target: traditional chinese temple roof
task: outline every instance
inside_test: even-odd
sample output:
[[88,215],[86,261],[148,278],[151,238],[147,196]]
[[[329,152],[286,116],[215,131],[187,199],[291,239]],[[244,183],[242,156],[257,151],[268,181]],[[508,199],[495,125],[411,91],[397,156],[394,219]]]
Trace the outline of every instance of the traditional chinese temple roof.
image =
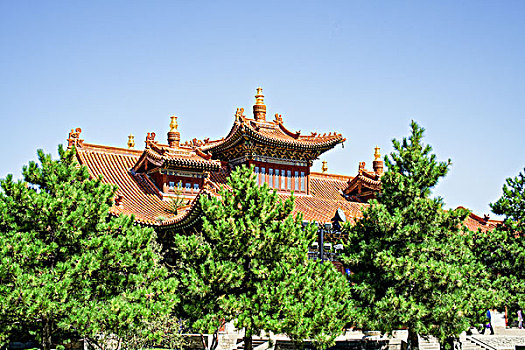
[[[135,216],[135,220],[140,223],[160,228],[181,229],[192,225],[199,219],[200,211],[198,204],[198,196],[206,194],[215,194],[221,186],[225,186],[230,172],[226,166],[211,174],[208,186],[204,187],[190,204],[179,209],[178,213],[174,214],[170,209],[170,203],[161,199],[158,188],[143,174],[129,172],[141,155],[141,151],[123,148],[96,145],[84,143],[77,149],[77,156],[81,164],[86,165],[92,177],[103,176],[103,181],[118,186],[117,195],[118,201],[111,211],[115,215],[125,214]],[[296,195],[294,213],[302,213],[304,220],[314,222],[329,223],[337,209],[342,209],[349,221],[362,217],[361,210],[369,204],[349,201],[345,198],[343,191],[354,178],[341,175],[317,173],[313,172],[310,176],[311,186],[311,195]],[[474,214],[470,214],[465,221],[465,225],[471,230],[475,231],[480,230],[485,231],[493,229],[502,222],[480,217]],[[290,194],[278,194],[283,199],[287,198]]]
[[[234,125],[226,137],[216,141],[194,140],[181,144],[176,117],[172,115],[167,144],[161,144],[155,140],[155,133],[148,133],[144,150],[135,150],[134,136],[130,135],[126,148],[89,144],[80,139],[81,129],[71,130],[68,140],[68,147],[76,147],[79,163],[87,167],[92,177],[102,176],[104,182],[118,186],[111,213],[115,215],[133,215],[138,223],[155,227],[160,230],[182,230],[195,225],[201,214],[198,198],[203,195],[216,195],[221,186],[226,186],[231,170],[236,165],[227,161],[243,152],[265,152],[266,159],[292,159],[309,160],[306,165],[308,180],[308,191],[296,191],[294,214],[302,213],[304,220],[311,222],[330,223],[336,211],[341,210],[348,220],[352,221],[361,217],[367,201],[381,191],[381,177],[383,173],[383,163],[380,159],[379,147],[376,147],[372,170],[366,170],[364,162],[360,163],[357,175],[353,177],[327,173],[326,162],[323,162],[323,173],[309,172],[309,165],[322,153],[345,141],[339,133],[302,135],[298,132],[292,132],[285,128],[281,116],[276,114],[274,121],[266,122],[266,107],[263,102],[262,89],[258,89],[253,119],[245,118],[242,108],[237,110]],[[199,179],[191,189],[186,195],[184,205],[174,208],[169,195],[149,177],[149,172],[161,176],[193,176]],[[497,226],[500,222],[471,214],[464,223],[469,229],[486,231]],[[279,198],[284,199],[291,195],[290,191],[278,191]]]
[[208,187],[204,187],[190,204],[180,208],[175,215],[170,206],[170,202],[163,200],[158,189],[145,174],[135,173],[130,171],[141,155],[141,151],[123,148],[95,145],[83,143],[76,148],[79,162],[87,167],[89,172],[92,177],[102,176],[105,183],[113,184],[118,187],[116,194],[115,205],[111,208],[111,212],[116,215],[133,215],[138,223],[159,227],[164,226],[171,226],[181,228],[190,226],[199,218],[197,205],[199,196],[208,193]]
[[[184,143],[180,143],[180,136],[176,117],[172,115],[168,137],[168,144],[162,144],[155,140],[155,133],[148,133],[144,150],[134,150],[135,140],[133,135],[129,136],[127,148],[104,146],[85,143],[80,137],[80,128],[71,131],[68,140],[68,147],[76,146],[78,161],[87,167],[92,177],[102,176],[104,182],[118,186],[112,213],[116,215],[123,214],[134,215],[137,222],[159,228],[178,229],[193,225],[200,215],[198,200],[201,195],[215,195],[222,186],[227,186],[227,179],[233,166],[226,161],[221,162],[221,155],[243,143],[247,142],[258,147],[260,151],[276,152],[275,159],[302,157],[298,159],[313,161],[320,154],[346,140],[341,135],[336,133],[303,135],[299,132],[292,132],[285,127],[281,115],[276,115],[274,121],[266,122],[266,107],[263,100],[262,89],[258,88],[253,119],[243,116],[243,109],[238,109],[232,129],[226,137],[215,141],[193,139]],[[347,202],[342,192],[350,178],[346,176],[311,173],[309,177],[310,192],[296,195],[295,213],[303,213],[305,221],[330,222],[336,209],[342,209],[349,218],[359,217],[362,204]],[[174,211],[170,198],[149,174],[153,171],[161,175],[181,174],[200,172],[204,185],[185,197],[190,202]],[[284,193],[279,190],[279,196],[283,199],[291,195],[290,191]]]
[[[103,181],[107,183],[117,185],[116,204],[111,210],[114,214],[134,215],[137,222],[151,226],[162,227],[181,228],[191,225],[199,218],[198,197],[205,193],[214,195],[220,187],[225,185],[230,172],[227,167],[223,167],[216,171],[211,173],[208,183],[188,206],[179,209],[178,214],[174,214],[170,209],[170,203],[162,199],[158,189],[145,174],[137,173],[130,171],[145,153],[138,150],[81,143],[83,145],[77,145],[77,156],[81,164],[87,167],[92,177],[103,176]],[[341,191],[347,186],[348,176],[311,173],[311,195],[296,195],[295,200],[295,213],[302,212],[305,220],[325,223],[329,222],[338,208],[342,209],[349,219],[359,217],[364,204],[346,201]],[[279,194],[282,199],[286,198],[290,194]]]
[[[247,118],[244,114],[244,108],[237,109],[233,126],[227,136],[219,140],[211,141],[207,140],[199,147],[202,151],[211,153],[220,158],[223,153],[227,153],[232,149],[246,142],[250,142],[254,145],[265,147],[265,151],[272,151],[281,154],[287,150],[299,151],[302,157],[306,157],[311,160],[315,159],[322,153],[345,141],[341,134],[334,132],[327,133],[322,134],[313,132],[309,135],[301,135],[301,131],[293,132],[289,130],[284,126],[282,116],[276,113],[274,121],[266,121],[266,107],[263,100],[262,89],[258,88],[256,103],[253,107],[254,109],[254,118]],[[293,159],[293,155],[289,153],[289,157]]]

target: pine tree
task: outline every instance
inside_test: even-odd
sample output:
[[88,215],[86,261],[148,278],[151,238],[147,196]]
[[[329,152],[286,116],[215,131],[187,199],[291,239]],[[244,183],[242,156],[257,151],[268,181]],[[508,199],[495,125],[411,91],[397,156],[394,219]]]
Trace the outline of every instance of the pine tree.
[[491,207],[495,214],[504,215],[504,223],[493,230],[484,232],[478,231],[475,235],[476,239],[475,246],[477,256],[491,274],[490,290],[497,291],[498,298],[493,305],[502,311],[505,307],[510,307],[510,315],[514,315],[518,308],[525,308],[525,168],[523,173],[519,173],[515,178],[507,178],[503,188],[503,194]]
[[417,348],[417,334],[437,336],[441,341],[457,335],[467,329],[484,304],[487,293],[483,293],[483,278],[482,265],[474,259],[470,247],[473,237],[461,227],[468,212],[464,210],[444,210],[442,198],[431,197],[431,190],[447,172],[451,161],[438,162],[429,145],[424,145],[422,141],[424,130],[412,121],[411,136],[400,141],[393,140],[394,152],[384,158],[388,169],[382,178],[382,193],[377,200],[372,200],[369,207],[363,212],[363,218],[352,225],[346,225],[349,236],[345,249],[344,261],[352,271],[350,278],[354,308],[354,317],[361,327],[388,333],[396,329],[406,328],[409,332],[411,345]]
[[497,202],[491,205],[492,210],[496,214],[505,216],[505,223],[508,229],[520,234],[525,234],[525,168],[522,174],[521,172],[514,178],[510,178],[506,179],[506,183],[503,187],[503,195]]
[[250,350],[252,337],[263,331],[288,334],[296,342],[309,337],[322,347],[332,343],[345,324],[348,301],[348,287],[344,276],[337,272],[331,263],[308,262],[307,255],[308,247],[315,237],[316,229],[312,224],[303,227],[301,215],[293,216],[293,195],[283,202],[267,185],[257,186],[252,169],[242,166],[234,170],[228,180],[228,188],[221,188],[218,197],[201,197],[203,215],[202,229],[190,236],[176,235],[174,242],[174,255],[179,263],[175,270],[179,272],[185,300],[182,304],[195,332],[215,333],[215,342],[211,347],[216,346],[216,332],[223,322],[234,321],[237,328],[245,328],[244,347]]
[[33,161],[23,168],[23,180],[15,181],[11,174],[1,181],[0,208],[0,342],[5,345],[17,331],[29,330],[41,343],[44,350],[50,349],[52,345],[80,337],[90,338],[95,344],[102,334],[112,334],[121,339],[133,332],[146,338],[160,340],[163,335],[162,330],[151,331],[144,323],[169,313],[177,302],[175,279],[169,278],[167,269],[160,264],[159,246],[155,242],[156,236],[154,230],[135,225],[132,218],[125,216],[114,217],[109,214],[116,188],[102,182],[102,178],[90,179],[87,168],[78,166],[74,149],[66,150],[59,146],[59,160],[52,160],[51,156],[38,151],[39,164]]

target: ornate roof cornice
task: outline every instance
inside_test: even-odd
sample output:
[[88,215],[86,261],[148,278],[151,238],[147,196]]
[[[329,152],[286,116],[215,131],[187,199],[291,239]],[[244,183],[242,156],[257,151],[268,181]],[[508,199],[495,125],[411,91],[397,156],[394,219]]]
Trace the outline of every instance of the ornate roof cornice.
[[151,163],[154,167],[171,168],[176,168],[193,169],[203,171],[217,171],[220,167],[220,162],[211,159],[211,155],[206,153],[201,150],[183,149],[185,148],[174,149],[167,146],[163,146],[156,143],[150,143],[137,161],[133,168],[134,171],[138,171],[145,162]]
[[381,174],[376,173],[368,171],[364,169],[364,162],[360,162],[359,168],[358,175],[348,181],[348,185],[343,191],[345,195],[355,194],[356,189],[359,195],[363,190],[363,189],[372,191],[377,192],[381,191]]
[[246,141],[250,141],[270,147],[274,147],[302,151],[316,151],[316,155],[322,153],[345,141],[341,134],[334,133],[322,134],[313,133],[308,136],[303,136],[298,132],[294,133],[285,128],[281,118],[271,122],[263,122],[247,119],[238,115],[229,133],[224,139],[211,142],[199,148],[203,151],[215,154],[219,154]]

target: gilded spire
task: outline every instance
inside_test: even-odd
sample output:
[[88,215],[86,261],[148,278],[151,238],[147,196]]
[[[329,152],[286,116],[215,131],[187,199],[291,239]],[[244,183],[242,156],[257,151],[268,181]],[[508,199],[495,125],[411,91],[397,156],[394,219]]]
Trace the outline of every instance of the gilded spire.
[[382,176],[383,172],[383,167],[384,165],[382,159],[381,161],[381,156],[379,151],[380,149],[377,145],[375,148],[374,156],[375,158],[373,162],[373,166],[374,172],[380,176]]
[[380,149],[376,144],[374,155],[375,159],[373,160],[377,161],[381,159],[380,150]]
[[132,149],[136,146],[135,145],[134,135],[130,134],[128,137],[128,141],[127,143],[128,149]]
[[322,163],[322,168],[321,168],[323,173],[326,173],[328,169],[327,165],[327,161],[323,160]]
[[255,95],[256,101],[255,105],[253,107],[253,111],[255,120],[258,121],[265,121],[266,113],[266,106],[264,103],[264,96],[262,93],[262,89],[263,88],[259,87],[255,90],[257,90],[257,94]]
[[177,130],[178,128],[177,117],[174,115],[173,115],[169,118],[171,118],[170,127],[170,132],[174,132],[179,130]]
[[178,130],[177,116],[173,115],[169,118],[171,118],[170,126],[170,130],[167,134],[168,143],[169,147],[174,148],[179,148],[180,144],[180,134]]
[[259,87],[256,89],[257,93],[255,96],[256,100],[256,105],[264,105],[264,95],[262,93],[262,89],[263,88]]

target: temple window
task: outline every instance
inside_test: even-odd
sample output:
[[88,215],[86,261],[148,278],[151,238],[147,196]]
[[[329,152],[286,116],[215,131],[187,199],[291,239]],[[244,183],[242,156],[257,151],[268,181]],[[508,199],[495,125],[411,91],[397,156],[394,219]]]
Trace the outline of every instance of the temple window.
[[191,183],[186,183],[185,186],[185,190],[189,192],[190,190],[191,192]]
[[259,172],[259,167],[256,167],[255,166],[254,171],[256,175],[256,180],[258,185],[260,185]]
[[257,185],[261,186],[265,183],[272,189],[289,192],[293,191],[297,193],[307,193],[306,172],[303,167],[293,166],[286,166],[287,169],[282,169],[276,168],[277,164],[257,162],[255,167],[253,167]]
[[196,182],[193,186],[194,191],[197,192],[199,189],[199,184],[197,183]]
[[169,182],[169,188],[170,190],[174,190],[175,183],[173,182]]

